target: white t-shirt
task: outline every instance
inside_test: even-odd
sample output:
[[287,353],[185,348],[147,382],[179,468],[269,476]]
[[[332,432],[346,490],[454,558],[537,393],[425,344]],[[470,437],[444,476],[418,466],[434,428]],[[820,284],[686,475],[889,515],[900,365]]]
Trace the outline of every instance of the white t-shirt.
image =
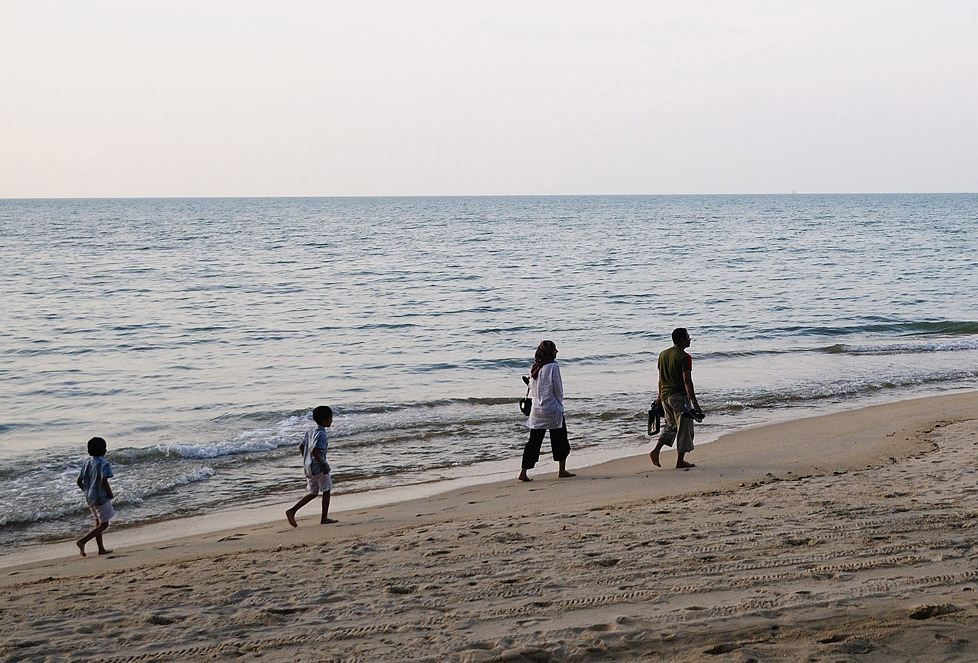
[[322,474],[330,469],[328,462],[324,468],[313,454],[314,449],[319,449],[324,459],[328,448],[328,436],[325,428],[318,425],[307,430],[303,442],[304,469],[305,477],[310,478]]
[[527,427],[531,429],[560,429],[564,424],[563,389],[559,368],[557,362],[552,362],[541,367],[535,379],[531,378],[529,383],[532,406],[530,415],[527,421]]

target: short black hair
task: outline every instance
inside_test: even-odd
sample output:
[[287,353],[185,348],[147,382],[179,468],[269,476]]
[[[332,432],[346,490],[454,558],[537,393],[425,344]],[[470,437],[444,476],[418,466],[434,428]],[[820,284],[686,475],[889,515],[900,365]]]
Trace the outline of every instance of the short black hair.
[[88,440],[87,447],[89,455],[95,457],[100,457],[105,455],[107,448],[107,444],[104,438],[100,437],[93,437]]
[[686,328],[680,327],[673,330],[672,335],[672,339],[674,344],[679,344],[688,337],[688,332]]
[[312,414],[313,418],[318,425],[323,425],[334,416],[331,407],[321,405],[314,408]]

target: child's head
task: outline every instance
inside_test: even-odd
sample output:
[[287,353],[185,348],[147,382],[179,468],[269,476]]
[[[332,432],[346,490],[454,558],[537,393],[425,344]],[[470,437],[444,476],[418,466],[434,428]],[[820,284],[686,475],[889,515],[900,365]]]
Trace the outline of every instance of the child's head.
[[105,455],[107,447],[106,441],[101,437],[93,437],[87,442],[88,453],[94,457],[100,457]]
[[326,406],[318,406],[313,410],[312,415],[314,420],[319,426],[328,427],[331,425],[333,417],[333,413],[330,407]]

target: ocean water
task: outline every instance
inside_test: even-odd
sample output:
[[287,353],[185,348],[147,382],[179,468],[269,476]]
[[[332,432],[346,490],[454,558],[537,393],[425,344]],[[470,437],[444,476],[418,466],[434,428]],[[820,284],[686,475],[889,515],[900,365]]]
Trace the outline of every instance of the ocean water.
[[[329,404],[336,412],[329,453],[336,483],[334,505],[353,493],[481,474],[490,464],[510,463],[515,477],[526,432],[517,404],[536,343],[548,337],[559,346],[572,451],[569,467],[589,453],[612,457],[646,452],[645,413],[656,386],[655,358],[676,325],[690,328],[696,387],[708,416],[697,432],[703,441],[737,427],[884,401],[978,387],[978,234],[978,195],[853,195],[240,199],[0,200],[0,254],[3,321],[0,333],[0,547],[63,540],[89,529],[90,516],[75,482],[89,436],[106,437],[117,499],[115,529],[218,510],[294,501],[305,489],[297,443],[316,404]],[[537,473],[555,469],[545,454]]]

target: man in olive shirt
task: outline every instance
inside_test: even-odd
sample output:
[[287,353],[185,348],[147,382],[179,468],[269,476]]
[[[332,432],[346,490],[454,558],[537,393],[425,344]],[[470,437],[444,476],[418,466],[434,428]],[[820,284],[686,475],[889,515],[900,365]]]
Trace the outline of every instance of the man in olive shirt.
[[658,399],[664,410],[666,425],[655,447],[649,454],[654,466],[660,467],[659,454],[663,446],[671,446],[677,441],[677,468],[690,468],[695,466],[684,460],[685,455],[693,450],[694,420],[687,412],[687,399],[693,410],[700,412],[691,376],[692,358],[684,350],[690,346],[691,338],[685,328],[677,328],[672,333],[673,346],[663,351],[658,358]]

